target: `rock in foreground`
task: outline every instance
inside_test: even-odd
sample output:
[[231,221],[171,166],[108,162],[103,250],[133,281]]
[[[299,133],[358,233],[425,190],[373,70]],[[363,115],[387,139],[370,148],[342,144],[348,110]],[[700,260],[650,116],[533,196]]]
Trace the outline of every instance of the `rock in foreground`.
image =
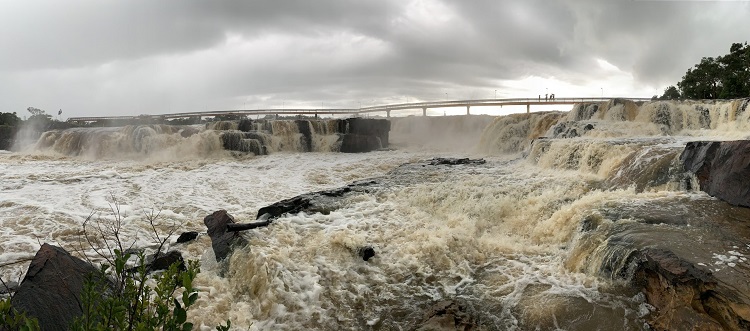
[[77,317],[82,315],[82,309],[79,302],[85,281],[89,275],[97,274],[98,270],[83,260],[72,256],[62,248],[44,243],[35,256],[19,288],[11,302],[14,308],[38,319],[41,330],[67,330],[71,322]]

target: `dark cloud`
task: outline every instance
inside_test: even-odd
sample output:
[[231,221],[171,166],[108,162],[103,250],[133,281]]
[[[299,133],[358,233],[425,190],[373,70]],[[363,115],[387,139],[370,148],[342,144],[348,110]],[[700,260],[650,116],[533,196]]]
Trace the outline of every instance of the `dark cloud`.
[[[0,100],[0,112],[35,106],[52,109],[66,107],[76,115],[110,113],[156,113],[168,110],[189,110],[294,104],[352,107],[359,104],[441,99],[448,92],[451,98],[489,97],[495,89],[535,95],[544,87],[533,85],[535,81],[558,82],[591,90],[603,86],[630,94],[674,84],[700,57],[724,54],[731,43],[745,41],[743,31],[750,31],[750,4],[743,2],[488,0],[452,2],[436,0],[390,1],[299,0],[293,1],[94,1],[0,1],[0,19],[5,23],[0,32],[0,89],[5,95]],[[602,60],[617,67],[619,72],[602,65]]]

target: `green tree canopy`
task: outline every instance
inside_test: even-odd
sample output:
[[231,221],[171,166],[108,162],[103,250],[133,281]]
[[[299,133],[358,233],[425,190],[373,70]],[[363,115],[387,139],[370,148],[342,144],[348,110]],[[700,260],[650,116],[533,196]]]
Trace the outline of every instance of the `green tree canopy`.
[[696,99],[725,99],[750,97],[750,46],[746,43],[733,43],[730,48],[730,53],[716,58],[710,57],[705,57],[701,59],[700,63],[687,70],[681,81],[677,83],[678,91],[673,90],[671,85],[659,99],[675,99],[675,91],[681,98]]

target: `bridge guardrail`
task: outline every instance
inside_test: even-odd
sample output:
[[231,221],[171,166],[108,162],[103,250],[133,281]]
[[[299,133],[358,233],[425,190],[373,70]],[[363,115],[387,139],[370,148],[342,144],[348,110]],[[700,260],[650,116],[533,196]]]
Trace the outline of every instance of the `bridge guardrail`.
[[[265,109],[243,110],[230,110],[187,112],[153,115],[84,117],[71,117],[66,121],[73,122],[88,122],[104,120],[114,120],[151,119],[166,119],[190,117],[199,117],[234,115],[244,116],[249,115],[296,115],[305,114],[310,115],[317,114],[336,115],[359,114],[378,112],[386,112],[396,110],[441,108],[456,107],[491,106],[518,105],[570,104],[590,102],[605,102],[616,98],[556,98],[544,100],[539,98],[478,99],[438,101],[392,104],[355,108],[346,108],[328,109],[324,108],[312,109]],[[650,101],[650,98],[619,98],[635,101]]]

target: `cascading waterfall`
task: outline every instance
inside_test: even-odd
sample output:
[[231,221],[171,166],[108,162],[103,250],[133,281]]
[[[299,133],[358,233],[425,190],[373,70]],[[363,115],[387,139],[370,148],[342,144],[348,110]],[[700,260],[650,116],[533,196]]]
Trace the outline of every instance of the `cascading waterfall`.
[[169,159],[170,150],[180,150],[173,155],[178,159],[191,156],[202,157],[211,154],[222,154],[221,150],[262,155],[279,152],[364,152],[387,146],[389,126],[386,120],[351,119],[315,120],[269,120],[253,121],[245,119],[240,121],[220,121],[207,123],[204,128],[193,126],[148,125],[134,125],[117,128],[76,128],[65,130],[55,130],[44,133],[35,146],[36,151],[51,151],[62,155],[79,156],[95,159],[100,158],[115,158],[148,157],[159,155],[160,159]]
[[[402,150],[377,150],[388,145],[389,124],[361,119],[310,120],[247,120],[210,123],[202,127],[138,126],[122,128],[84,128],[47,132],[36,149],[77,157],[0,153],[0,220],[5,231],[0,234],[0,263],[13,261],[38,249],[38,239],[76,246],[80,224],[93,210],[104,213],[110,210],[109,192],[122,192],[127,223],[122,235],[146,248],[150,242],[138,215],[157,204],[166,220],[158,225],[163,233],[174,223],[188,231],[204,232],[203,217],[218,209],[227,209],[241,222],[251,222],[263,206],[307,192],[340,187],[357,180],[375,183],[358,193],[320,195],[332,204],[316,210],[284,214],[268,226],[243,233],[250,245],[235,248],[229,258],[217,264],[207,235],[185,244],[168,243],[191,259],[201,259],[201,272],[195,282],[201,295],[188,317],[203,329],[230,320],[238,329],[368,329],[372,330],[427,329],[444,320],[485,330],[648,330],[657,318],[670,321],[722,321],[716,329],[745,329],[749,304],[750,208],[735,207],[699,191],[695,176],[685,172],[681,158],[687,141],[747,138],[748,99],[725,101],[658,101],[638,103],[617,99],[602,103],[576,105],[572,111],[519,114],[497,118],[478,116],[413,117],[393,120],[393,139]],[[647,274],[660,256],[690,275],[705,276],[705,287],[679,293],[681,276],[656,281]],[[270,154],[260,157],[175,162],[165,154],[187,155],[194,148],[223,154]],[[486,163],[448,164],[430,161],[433,156],[477,157],[470,150],[475,143]],[[100,159],[114,158],[119,154],[164,158],[159,164]],[[354,143],[361,143],[374,153],[352,154],[314,153],[302,155],[287,152],[359,151]],[[356,252],[365,245],[374,248],[377,256],[365,262]],[[23,272],[21,264],[0,270],[6,279]],[[643,289],[654,284],[670,284],[663,292]],[[675,303],[660,312],[655,307],[660,302]]]

